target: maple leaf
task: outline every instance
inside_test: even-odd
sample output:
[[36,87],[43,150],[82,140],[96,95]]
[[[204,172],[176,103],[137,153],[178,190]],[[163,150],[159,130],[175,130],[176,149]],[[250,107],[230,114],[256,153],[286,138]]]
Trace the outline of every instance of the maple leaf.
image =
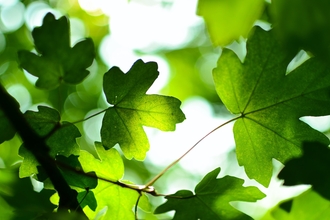
[[220,172],[220,168],[217,168],[206,175],[199,184],[195,187],[195,194],[188,190],[181,190],[171,195],[164,197],[168,200],[155,210],[155,215],[173,210],[176,210],[173,220],[183,220],[188,219],[192,220],[203,219],[207,220],[228,219],[234,220],[235,219],[252,219],[251,217],[237,210],[230,205],[229,202],[234,201],[243,201],[254,202],[257,200],[261,199],[265,196],[258,188],[253,186],[247,187],[243,187],[244,180],[235,177],[227,176],[217,179],[217,177]]
[[51,13],[47,13],[43,20],[43,25],[34,29],[32,32],[36,49],[41,55],[40,56],[25,50],[18,52],[18,57],[20,62],[20,66],[36,77],[39,77],[36,83],[36,86],[43,89],[53,89],[57,87],[62,83],[77,84],[81,82],[89,73],[89,71],[85,69],[91,65],[95,56],[94,45],[92,39],[86,39],[78,42],[72,49],[70,45],[70,30],[69,23],[66,17],[62,17],[56,21],[55,17]]
[[164,131],[171,131],[175,130],[175,124],[183,121],[186,118],[180,108],[181,103],[177,98],[159,95],[147,95],[146,92],[158,76],[157,65],[155,62],[144,63],[142,60],[137,60],[133,65],[131,69],[125,74],[117,67],[111,68],[104,76],[103,87],[108,103],[114,105],[106,111],[103,119],[101,131],[102,144],[107,148],[112,148],[115,144],[119,144],[126,158],[131,159],[133,157],[138,160],[143,160],[150,146],[146,135],[142,126],[154,127]]
[[[94,194],[97,201],[97,207],[95,211],[92,211],[87,208],[83,210],[90,219],[95,219],[95,216],[100,215],[100,211],[105,209],[104,219],[135,219],[134,214],[132,210],[140,194],[135,190],[123,187],[113,183],[109,181],[115,182],[120,180],[123,176],[124,172],[124,165],[120,155],[113,147],[113,149],[105,150],[101,143],[95,143],[98,159],[91,154],[85,151],[81,151],[79,158],[79,160],[83,168],[84,172],[95,172],[97,176],[103,178],[98,180],[98,184],[96,188],[91,190]],[[145,210],[149,209],[149,203],[147,197],[143,195],[138,205]],[[109,180],[108,182],[104,180]]]
[[304,141],[317,141],[328,145],[329,139],[325,136],[298,119],[303,116],[317,116],[330,114],[330,71],[323,62],[315,58],[311,58],[287,75],[286,68],[293,57],[281,50],[281,47],[274,38],[271,31],[267,32],[257,27],[254,34],[247,42],[247,56],[242,64],[239,59],[232,51],[225,49],[218,61],[217,67],[213,73],[217,93],[227,108],[234,114],[240,114],[233,127],[236,146],[237,157],[240,165],[244,167],[247,175],[265,186],[269,185],[273,167],[272,158],[284,163],[291,158],[299,156],[302,152],[301,148]]
[[[54,109],[48,107],[42,106],[38,106],[38,112],[31,111],[27,111],[24,115],[26,119],[32,128],[39,136],[43,137],[47,137],[46,141],[47,146],[50,148],[49,154],[53,159],[59,154],[68,157],[72,154],[74,155],[78,155],[80,150],[76,142],[76,138],[80,137],[81,135],[78,129],[72,124],[65,122],[60,123],[60,116],[58,112]],[[34,174],[38,173],[37,167],[39,164],[35,158],[32,153],[25,148],[23,143],[19,150],[19,155],[23,157],[24,159],[20,167],[19,174],[21,178],[30,176]],[[52,132],[53,132],[48,138],[47,136]],[[56,131],[52,130],[56,128]]]
[[[279,179],[284,179],[284,185],[290,186],[294,185],[303,184],[311,184],[314,190],[327,199],[330,200],[330,194],[329,190],[330,182],[330,178],[328,175],[324,175],[330,170],[330,150],[328,146],[323,144],[317,143],[313,143],[309,142],[303,144],[303,155],[298,158],[294,158],[288,161],[285,166],[278,175]],[[298,169],[301,172],[297,172]]]

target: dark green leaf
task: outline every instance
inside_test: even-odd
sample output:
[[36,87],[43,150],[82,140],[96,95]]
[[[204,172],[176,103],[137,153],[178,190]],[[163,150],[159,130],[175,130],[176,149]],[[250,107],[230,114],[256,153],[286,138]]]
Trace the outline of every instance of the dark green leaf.
[[56,21],[55,17],[49,12],[44,18],[42,26],[34,29],[32,33],[36,49],[41,55],[37,55],[28,51],[19,51],[18,56],[21,67],[23,68],[33,75],[38,77],[36,84],[37,87],[44,89],[53,89],[57,87],[62,83],[77,84],[81,82],[90,72],[85,69],[91,65],[95,56],[94,45],[92,39],[86,39],[77,43],[72,49],[70,45],[70,28],[68,19],[66,17],[62,17]]
[[95,174],[95,172],[83,173],[83,170],[79,161],[78,160],[78,156],[72,155],[68,157],[62,156],[63,155],[60,155],[56,156],[56,161],[60,169],[62,174],[69,185],[81,188],[86,189],[86,188],[91,189],[95,188],[97,185],[97,178]]
[[261,199],[265,196],[257,187],[243,187],[244,180],[229,176],[218,179],[217,178],[220,171],[219,167],[206,175],[200,183],[195,187],[195,194],[187,190],[181,190],[174,194],[165,197],[168,201],[157,208],[154,212],[157,214],[175,210],[174,220],[187,220],[185,219],[194,220],[201,219],[205,220],[228,219],[232,220],[245,219],[252,219],[252,218],[232,207],[228,202],[235,201],[243,201],[254,202]]
[[91,210],[95,211],[97,207],[97,202],[95,198],[93,191],[87,191],[79,192],[77,198],[80,203],[82,208],[84,208],[87,204]]
[[24,115],[29,124],[33,129],[39,136],[43,137],[49,134],[55,127],[60,126],[59,121],[60,123],[60,114],[54,109],[44,106],[38,106],[38,112],[31,111],[27,111]]
[[315,58],[311,58],[286,76],[286,69],[293,56],[287,55],[273,38],[272,32],[267,32],[257,27],[252,38],[247,41],[247,55],[243,65],[235,54],[229,50],[224,50],[213,73],[216,89],[220,97],[226,106],[232,113],[241,115],[234,125],[234,134],[236,143],[237,157],[240,165],[243,165],[248,176],[267,186],[272,175],[272,158],[284,163],[289,159],[300,155],[303,141],[318,141],[325,144],[329,143],[328,138],[298,119],[303,116],[317,116],[330,114],[330,71],[323,62]]
[[330,185],[330,176],[326,174],[330,171],[330,150],[328,146],[324,144],[318,143],[313,143],[309,142],[304,144],[303,149],[303,154],[300,158],[296,158],[291,160],[286,163],[286,165],[279,174],[278,176],[280,179],[284,179],[284,184],[289,186],[301,184],[311,184],[314,190],[327,199],[330,200],[330,193],[329,189]]
[[129,159],[134,158],[140,160],[144,159],[149,148],[149,144],[148,139],[144,131],[142,126],[154,127],[164,131],[171,131],[175,130],[175,124],[183,121],[186,118],[180,108],[181,101],[173,97],[157,95],[147,95],[146,92],[158,76],[157,64],[153,62],[145,63],[141,60],[137,60],[130,70],[125,74],[117,67],[111,68],[104,76],[103,88],[108,102],[114,106],[109,108],[105,114],[102,125],[101,132],[102,142],[105,147],[111,148],[118,142],[125,155]]
[[[80,150],[76,142],[76,138],[80,137],[81,135],[77,127],[74,125],[67,122],[60,123],[60,117],[58,112],[54,109],[48,107],[42,106],[38,106],[38,112],[28,111],[24,114],[28,122],[38,135],[42,137],[46,137],[46,143],[50,149],[49,155],[54,158],[59,154],[68,157],[72,154],[74,155],[78,155]],[[20,177],[26,177],[39,172],[36,168],[39,164],[31,153],[25,149],[24,144],[20,148],[19,153],[24,159],[21,165],[20,170]]]

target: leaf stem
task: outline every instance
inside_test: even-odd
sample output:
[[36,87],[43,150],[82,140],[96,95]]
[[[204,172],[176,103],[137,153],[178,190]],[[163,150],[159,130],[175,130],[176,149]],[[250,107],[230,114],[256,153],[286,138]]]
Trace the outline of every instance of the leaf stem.
[[134,210],[135,214],[135,220],[138,220],[138,206],[140,199],[142,196],[142,194],[140,190],[139,192],[139,196],[136,202]]
[[211,134],[222,127],[232,122],[237,120],[238,119],[244,117],[241,115],[239,116],[229,120],[222,124],[218,126],[209,132],[205,135],[199,140],[189,149],[181,156],[177,159],[174,161],[158,174],[151,180],[145,185],[146,188],[151,186],[163,175],[171,168],[175,165],[191,151],[202,141]]
[[101,111],[91,115],[86,118],[73,122],[71,122],[71,124],[75,124],[86,121],[98,115],[104,113],[102,112],[106,112],[109,108],[112,108],[110,107]]

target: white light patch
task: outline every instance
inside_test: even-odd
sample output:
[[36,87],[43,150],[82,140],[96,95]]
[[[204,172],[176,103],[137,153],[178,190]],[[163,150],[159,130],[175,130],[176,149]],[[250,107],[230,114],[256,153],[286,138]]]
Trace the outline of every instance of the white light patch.
[[38,79],[39,78],[31,74],[24,69],[23,68],[23,72],[25,76],[30,83],[34,85]]
[[[112,1],[96,1],[91,8],[85,10],[92,10],[101,9],[105,14],[109,16],[109,23],[112,41],[117,42],[124,50],[127,48],[132,51],[136,50],[150,53],[158,49],[165,48],[172,49],[181,47],[192,39],[193,39],[196,27],[203,24],[202,18],[196,15],[197,0],[183,0],[170,2],[165,8],[162,1],[154,1],[150,2],[133,0],[129,1],[124,0]],[[111,60],[112,56],[108,58]]]
[[202,18],[196,16],[195,12],[197,3],[193,1],[182,0],[173,2],[170,7],[162,7],[161,2],[153,4],[144,4],[140,2],[134,1],[124,4],[116,5],[112,5],[112,7],[118,7],[118,10],[111,10],[109,15],[110,17],[110,21],[111,33],[113,37],[125,43],[130,48],[134,50],[153,50],[161,47],[174,48],[184,44],[190,40],[192,28],[197,25],[202,23]]
[[[101,141],[100,130],[102,125],[102,121],[104,114],[105,113],[101,113],[101,114],[95,116],[90,119],[83,122],[83,124],[84,132],[91,142],[100,141]],[[90,111],[87,113],[85,118],[86,118],[103,110],[104,109],[93,109],[95,110]]]
[[156,62],[158,67],[158,71],[159,73],[158,77],[154,82],[149,89],[148,88],[147,94],[158,94],[163,87],[167,85],[170,75],[170,69],[169,65],[165,59],[159,56],[155,56],[151,55],[148,56],[144,55],[140,57],[145,63],[148,62]]
[[15,98],[18,102],[20,106],[20,110],[24,113],[27,109],[28,110],[32,103],[31,96],[28,90],[23,85],[19,84],[15,84],[15,85],[10,86],[7,90],[9,94]]
[[101,4],[101,0],[80,0],[78,1],[80,6],[83,10],[84,10],[88,12],[92,12],[100,10],[101,8],[100,9],[102,2]]
[[304,62],[310,58],[310,56],[304,51],[302,50],[298,52],[296,56],[292,59],[290,63],[288,64],[286,72],[288,73],[292,71],[304,63]]
[[24,15],[25,7],[23,3],[19,2],[16,2],[18,3],[12,5],[1,8],[1,12],[0,14],[2,26],[2,28],[5,32],[14,31],[16,30],[23,25],[24,21]]
[[[212,109],[206,100],[200,97],[194,97],[187,100],[183,103],[182,109],[186,116],[186,120],[176,126],[177,127],[175,132],[163,132],[153,129],[145,128],[150,141],[151,146],[150,150],[147,154],[147,161],[159,167],[165,167],[181,156],[198,141],[205,135],[229,119],[215,118],[212,114]],[[232,124],[228,124],[206,138],[181,160],[178,165],[183,167],[188,172],[203,176],[207,173],[211,171],[220,164],[221,156],[233,148],[234,144],[232,129]]]
[[33,186],[33,190],[37,192],[41,192],[41,191],[44,187],[44,183],[36,180],[31,176],[30,179]]
[[59,12],[51,8],[50,7],[50,6],[43,2],[34,2],[30,4],[29,4],[25,12],[25,20],[27,27],[31,30],[34,28],[42,25],[42,22],[45,15],[49,12],[50,12],[55,15],[56,18],[60,17],[61,15]]
[[0,0],[0,6],[9,6],[13,5],[19,1],[20,0]]
[[83,21],[77,18],[70,18],[70,26],[71,46],[73,47],[76,43],[80,41],[85,37],[86,33],[85,25],[84,25]]
[[110,68],[116,66],[120,68],[122,72],[127,73],[135,62],[139,59],[142,59],[144,63],[152,61],[157,63],[159,75],[151,87],[148,91],[148,94],[153,94],[157,93],[167,84],[170,74],[170,70],[169,66],[167,62],[163,57],[154,55],[138,55],[133,51],[114,39],[112,35],[108,35],[102,42],[100,48],[100,54],[103,60]]
[[308,124],[313,128],[321,132],[324,132],[330,128],[330,116],[321,116],[317,117],[309,116],[304,116],[306,117],[301,117],[300,120]]
[[100,50],[99,52],[102,59],[104,63],[108,65],[110,67],[114,66],[118,66],[123,72],[127,72],[131,67],[134,62],[138,59],[139,59],[139,56],[120,41],[118,41],[111,35],[107,35],[109,36],[104,37],[100,45]]

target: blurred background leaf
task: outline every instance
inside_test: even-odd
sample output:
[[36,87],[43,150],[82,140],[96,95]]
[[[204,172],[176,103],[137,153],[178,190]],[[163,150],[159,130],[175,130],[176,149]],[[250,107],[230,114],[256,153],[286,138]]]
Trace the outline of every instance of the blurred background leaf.
[[308,0],[294,0],[290,1],[282,0],[272,1],[271,8],[271,13],[274,24],[274,29],[281,40],[284,42],[284,46],[290,50],[297,51],[301,49],[312,52],[313,54],[328,59],[330,54],[330,47],[329,43],[330,33],[330,2],[323,0],[310,1]]
[[224,46],[230,44],[232,41],[237,40],[242,36],[242,37],[246,38],[256,20],[260,17],[263,11],[264,7],[264,0],[199,0],[198,5],[197,14],[203,17],[205,21],[207,27],[212,41],[214,45],[219,46]]
[[297,219],[302,220],[328,220],[330,213],[329,207],[330,205],[330,201],[327,200],[321,197],[319,194],[312,190],[309,190],[296,197],[291,200],[286,201],[280,204],[268,212],[261,220],[293,220]]

